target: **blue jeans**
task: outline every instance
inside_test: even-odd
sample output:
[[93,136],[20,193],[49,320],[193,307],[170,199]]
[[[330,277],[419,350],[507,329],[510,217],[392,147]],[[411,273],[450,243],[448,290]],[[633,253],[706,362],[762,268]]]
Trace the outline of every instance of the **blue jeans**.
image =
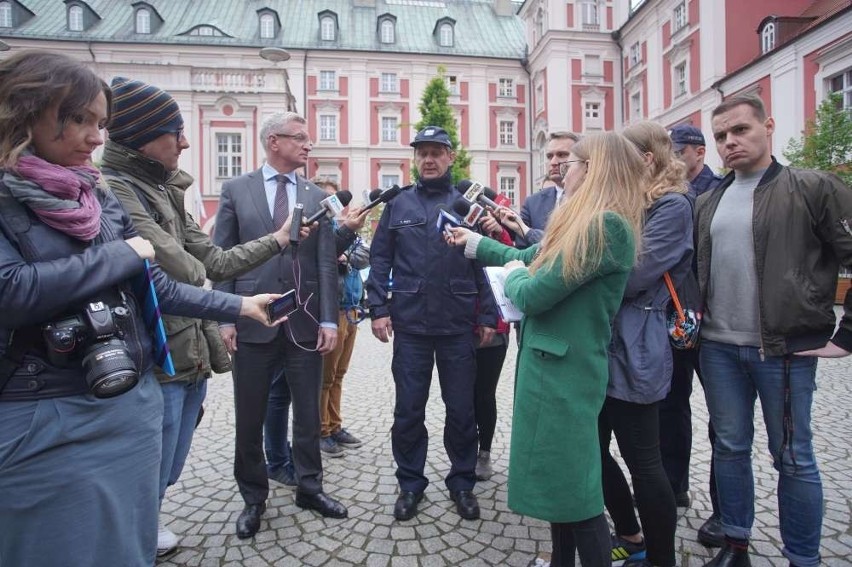
[[168,486],[175,484],[179,478],[189,452],[199,412],[207,392],[207,380],[203,379],[193,383],[180,381],[161,384],[164,404],[162,455],[160,467],[159,497],[161,502]]
[[754,432],[754,401],[759,396],[763,412],[774,467],[780,474],[777,488],[784,556],[798,567],[818,566],[823,504],[822,485],[812,445],[811,414],[817,363],[816,357],[791,357],[789,370],[791,391],[792,438],[785,447],[784,415],[785,395],[785,358],[769,357],[761,362],[758,347],[745,347],[704,340],[700,352],[700,363],[705,383],[705,393],[711,420],[716,433],[714,461],[722,523],[726,536],[748,540],[754,517],[754,484],[751,457]]
[[283,370],[272,379],[268,397],[266,418],[264,424],[264,449],[268,471],[279,469],[288,464],[292,467],[291,447],[288,438],[289,409],[291,402],[291,394]]

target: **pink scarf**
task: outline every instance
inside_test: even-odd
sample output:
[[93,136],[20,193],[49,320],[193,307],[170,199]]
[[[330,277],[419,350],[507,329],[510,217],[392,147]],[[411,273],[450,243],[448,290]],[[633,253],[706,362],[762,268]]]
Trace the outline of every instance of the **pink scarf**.
[[34,155],[24,155],[18,159],[15,172],[38,187],[12,188],[13,194],[26,204],[47,225],[82,241],[91,241],[99,234],[100,226],[101,206],[93,190],[99,176],[99,171],[90,165],[82,166],[64,167],[46,161]]

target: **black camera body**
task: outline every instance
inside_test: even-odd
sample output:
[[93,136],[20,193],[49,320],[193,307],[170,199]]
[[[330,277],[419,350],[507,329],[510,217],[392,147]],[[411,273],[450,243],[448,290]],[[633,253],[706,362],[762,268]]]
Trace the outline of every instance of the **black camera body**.
[[45,325],[42,330],[47,349],[47,356],[52,365],[67,368],[73,359],[82,358],[82,365],[86,373],[85,377],[91,391],[97,398],[109,398],[125,393],[134,387],[138,381],[138,371],[134,362],[130,357],[121,329],[115,323],[116,318],[123,319],[129,316],[129,310],[122,306],[111,308],[101,301],[88,303],[82,313]]

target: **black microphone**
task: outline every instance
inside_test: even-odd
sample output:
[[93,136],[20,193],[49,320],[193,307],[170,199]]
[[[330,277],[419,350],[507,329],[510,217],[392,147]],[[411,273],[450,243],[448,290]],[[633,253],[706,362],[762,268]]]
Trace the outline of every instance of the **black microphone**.
[[334,195],[331,195],[321,201],[319,210],[309,217],[303,220],[302,225],[308,226],[326,216],[334,217],[340,213],[352,200],[352,193],[347,190],[337,191]]
[[397,185],[393,185],[393,186],[383,191],[380,189],[374,189],[369,196],[371,200],[364,208],[365,211],[373,208],[382,203],[387,203],[401,193],[402,189]]
[[457,189],[464,197],[464,199],[472,203],[477,203],[490,209],[499,209],[500,207],[493,199],[497,194],[491,189],[477,182],[473,182],[469,180],[463,179],[457,184]]

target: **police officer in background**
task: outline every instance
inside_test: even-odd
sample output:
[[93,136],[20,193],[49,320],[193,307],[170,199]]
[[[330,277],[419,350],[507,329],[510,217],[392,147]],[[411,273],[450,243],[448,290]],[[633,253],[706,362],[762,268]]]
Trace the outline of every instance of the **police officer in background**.
[[[394,337],[392,369],[396,390],[392,444],[400,492],[393,511],[397,520],[407,520],[414,517],[429,481],[424,474],[428,441],[425,423],[425,411],[435,360],[446,411],[444,442],[451,466],[445,482],[459,514],[463,519],[478,519],[481,512],[473,492],[477,451],[477,433],[474,414],[475,346],[474,327],[479,326],[479,341],[487,343],[493,335],[497,321],[495,304],[483,272],[475,262],[464,258],[462,249],[446,245],[436,223],[441,207],[449,209],[459,195],[451,180],[451,168],[455,155],[448,132],[439,127],[429,126],[418,132],[413,142],[415,163],[420,176],[418,183],[386,205],[371,245],[371,270],[366,284],[373,334],[384,343]],[[388,281],[392,270],[392,301],[389,297]]]

